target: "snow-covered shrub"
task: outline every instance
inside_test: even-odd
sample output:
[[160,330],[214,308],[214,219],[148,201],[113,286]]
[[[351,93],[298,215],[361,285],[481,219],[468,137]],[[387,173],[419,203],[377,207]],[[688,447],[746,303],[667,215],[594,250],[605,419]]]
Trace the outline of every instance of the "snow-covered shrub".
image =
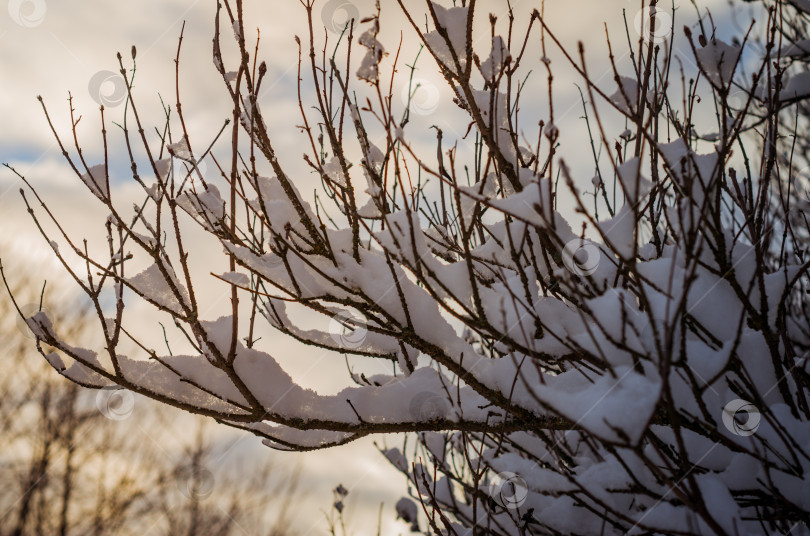
[[[554,67],[579,74],[589,138],[567,147],[555,117],[551,55],[562,43],[539,11],[532,12],[525,37],[513,35],[511,8],[505,36],[491,15],[492,37],[474,40],[471,32],[491,30],[476,3],[399,5],[451,90],[453,99],[441,104],[467,114],[456,140],[439,130],[414,132],[410,97],[399,107],[390,76],[413,76],[379,30],[387,7],[347,26],[337,45],[315,50],[313,4],[305,2],[310,22],[309,47],[301,42],[301,72],[311,72],[300,108],[306,163],[322,180],[315,199],[306,198],[274,149],[273,130],[256,102],[267,68],[252,56],[240,2],[217,9],[213,61],[234,104],[230,149],[217,182],[203,176],[197,163],[208,153],[192,147],[178,106],[182,135],[148,143],[130,90],[126,136],[134,178],[147,194],[132,216],[112,200],[107,162],[95,167],[65,153],[76,174],[108,209],[109,256],[93,256],[66,235],[56,252],[95,304],[107,346],[101,350],[72,346],[43,312],[26,320],[38,339],[59,350],[45,356],[65,377],[90,388],[117,385],[264,437],[269,447],[304,451],[343,444],[372,433],[417,432],[403,448],[383,448],[384,455],[410,479],[413,499],[397,503],[398,516],[428,532],[455,534],[750,534],[798,532],[810,520],[810,445],[807,220],[794,209],[806,206],[807,178],[790,167],[793,144],[808,147],[806,133],[785,118],[808,92],[807,75],[783,62],[786,47],[800,58],[805,26],[785,23],[806,18],[803,0],[763,7],[755,26],[765,39],[757,43],[746,30],[725,42],[701,6],[685,28],[675,27],[680,11],[666,11],[653,0],[636,19],[630,61],[616,58],[625,36],[608,36],[603,58],[615,75],[609,83],[595,81],[582,51],[564,50]],[[345,389],[329,397],[303,387],[274,359],[268,339],[256,340],[254,326],[262,318],[284,335],[324,350],[391,362],[392,374],[347,373]],[[117,343],[131,335],[123,320],[128,301],[139,297],[173,318],[194,351],[170,356],[144,342],[144,358],[118,354]],[[183,240],[182,221],[191,218],[224,248],[222,282],[231,288],[231,307],[211,317],[200,309],[191,268],[195,246]],[[222,27],[233,28],[240,54],[231,66],[219,47]],[[548,73],[547,92],[522,92],[529,69]],[[116,309],[108,319],[98,302],[101,289],[115,289]],[[565,162],[565,154],[595,160],[591,177]],[[331,321],[328,329],[307,326],[301,307]],[[86,274],[74,272],[68,253],[86,261]],[[535,117],[520,109],[545,109]]]

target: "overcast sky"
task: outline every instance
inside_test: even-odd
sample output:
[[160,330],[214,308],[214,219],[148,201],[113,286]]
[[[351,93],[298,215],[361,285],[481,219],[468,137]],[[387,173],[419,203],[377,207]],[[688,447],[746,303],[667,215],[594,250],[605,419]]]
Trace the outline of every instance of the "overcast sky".
[[[68,170],[52,137],[36,96],[43,96],[58,129],[69,128],[67,94],[72,92],[86,156],[92,163],[102,162],[97,103],[106,102],[108,121],[119,120],[123,107],[116,52],[122,52],[129,68],[131,45],[138,46],[135,90],[146,124],[160,124],[160,94],[167,103],[174,105],[174,59],[181,27],[185,23],[180,82],[184,110],[194,145],[205,148],[230,112],[226,93],[211,61],[215,0],[144,0],[124,2],[105,0],[9,0],[7,13],[0,13],[0,162],[11,163],[40,189],[76,235],[101,240],[106,212]],[[295,96],[297,48],[292,36],[306,33],[305,11],[297,0],[245,0],[248,28],[261,30],[260,56],[269,67],[260,104],[271,125],[271,134],[283,164],[303,181],[311,180],[300,158],[302,139],[294,128],[300,119]],[[355,499],[353,528],[357,534],[371,533],[376,524],[376,510],[380,501],[387,502],[385,533],[406,532],[406,525],[393,522],[392,505],[405,489],[404,480],[378,456],[369,439],[325,453],[288,456],[302,461],[311,493],[309,510],[329,507],[332,488],[341,482]],[[626,0],[547,0],[547,21],[568,47],[583,39],[592,73],[612,91],[605,47],[603,23],[607,23],[621,59],[625,47],[622,9],[633,26],[640,2]],[[57,277],[55,265],[44,252],[47,248],[24,213],[18,190],[22,183],[4,168],[0,172],[0,255],[10,268],[25,269],[40,279]],[[547,54],[554,60],[557,122],[562,131],[562,154],[588,180],[589,163],[576,139],[584,134],[575,75],[555,50]],[[339,357],[308,354],[287,339],[272,334],[272,352],[300,383],[323,392],[334,392],[339,386],[331,379],[344,374],[345,366]],[[416,118],[409,131],[415,139],[429,143],[431,123],[458,132],[457,111],[446,99],[450,93],[424,54],[417,75],[423,81],[425,114]],[[396,50],[402,30],[404,64],[415,57],[416,45],[395,1],[382,0],[383,20],[381,40],[388,50]],[[338,27],[349,14],[361,17],[371,13],[372,1],[323,0],[316,3],[315,16],[318,26]],[[114,195],[135,199],[136,189],[127,175],[120,133],[108,122],[116,178]],[[540,90],[545,74],[538,70],[536,92],[523,96],[524,107],[534,123],[547,112],[546,94]],[[540,2],[513,0],[518,27],[526,26],[527,15]],[[326,529],[319,515],[309,515],[298,524],[305,531],[314,525],[313,535]],[[493,11],[505,22],[504,1],[479,2],[481,12]],[[211,316],[224,298],[225,287],[212,282]],[[282,456],[267,450],[238,448],[233,456],[255,455]],[[724,0],[710,2],[722,15]],[[202,273],[224,267],[201,266]],[[529,54],[535,62],[541,55],[536,49]],[[258,444],[253,438],[246,438],[245,445]],[[489,44],[482,44],[482,54],[488,54]]]

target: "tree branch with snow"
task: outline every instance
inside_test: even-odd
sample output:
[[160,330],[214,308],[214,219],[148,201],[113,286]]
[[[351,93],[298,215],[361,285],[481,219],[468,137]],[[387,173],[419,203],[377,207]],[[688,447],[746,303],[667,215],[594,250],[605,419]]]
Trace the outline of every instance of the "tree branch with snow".
[[[241,1],[225,0],[217,5],[212,59],[232,104],[230,119],[212,141],[186,129],[179,89],[158,141],[147,138],[132,87],[133,71],[118,57],[129,90],[122,130],[133,179],[145,190],[142,204],[127,209],[114,199],[109,161],[93,166],[84,161],[73,121],[74,148],[50,125],[73,172],[108,210],[106,255],[91,255],[85,243],[68,235],[27,178],[23,198],[44,239],[61,243],[54,253],[94,305],[104,348],[75,347],[43,311],[25,318],[47,360],[66,378],[90,388],[116,385],[261,436],[271,448],[314,451],[382,432],[413,432],[403,449],[379,447],[410,482],[413,499],[396,504],[400,518],[438,534],[555,534],[780,534],[810,519],[807,497],[810,443],[807,220],[795,211],[806,205],[807,178],[791,169],[796,144],[807,160],[807,138],[787,114],[804,103],[803,49],[807,12],[799,3],[768,5],[730,44],[719,39],[711,14],[696,5],[687,26],[677,29],[674,12],[650,1],[635,19],[636,42],[627,28],[628,57],[621,60],[616,48],[626,37],[607,34],[603,58],[613,82],[594,76],[582,44],[570,51],[541,10],[528,14],[519,37],[512,6],[506,6],[506,27],[472,0],[455,6],[398,4],[425,55],[447,84],[453,99],[443,104],[467,116],[456,132],[416,130],[414,70],[380,31],[387,5],[348,25],[320,50],[315,1],[302,1],[310,33],[298,42],[298,99],[304,162],[321,184],[310,200],[272,142],[279,134],[258,105],[268,68],[254,54]],[[312,348],[389,365],[391,373],[368,376],[349,369],[341,391],[328,396],[307,388],[282,367],[271,342],[256,337],[259,321]],[[229,290],[230,306],[212,316],[200,308],[195,245],[186,239],[190,225],[222,248],[221,268],[207,276]],[[589,139],[569,148],[555,118],[555,65],[578,76]],[[126,326],[125,311],[138,299],[171,318],[190,349],[182,356],[153,346]],[[547,75],[543,107],[527,86],[527,74],[539,65]],[[223,53],[224,27],[233,31],[238,54]],[[123,340],[137,343],[141,356],[126,356],[116,350]],[[115,295],[114,315],[105,312],[99,297],[108,289]],[[394,86],[409,76],[404,106],[398,106]],[[581,155],[593,156],[593,175],[581,176]],[[230,149],[215,155],[214,141],[230,134]],[[203,175],[199,164],[210,155],[217,173]],[[311,326],[320,317],[330,328]]]

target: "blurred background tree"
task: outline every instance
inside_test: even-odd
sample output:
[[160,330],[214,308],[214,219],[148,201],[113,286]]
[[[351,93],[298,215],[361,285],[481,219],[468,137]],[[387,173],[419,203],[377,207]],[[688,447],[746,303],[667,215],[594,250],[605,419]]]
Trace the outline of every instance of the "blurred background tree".
[[[233,446],[233,440],[221,440],[201,417],[182,416],[123,390],[87,391],[61,378],[37,353],[30,333],[22,322],[17,322],[7,295],[0,299],[0,331],[4,345],[2,369],[16,372],[0,374],[0,483],[0,535],[168,535],[224,536],[240,534],[276,536],[295,534],[288,526],[295,505],[300,498],[298,468],[279,470],[268,458],[237,471],[220,472],[216,469]],[[66,322],[72,336],[81,336],[87,325],[87,314],[78,306],[46,304],[49,311]],[[16,287],[19,294],[28,296],[33,307],[38,307],[38,293],[23,280]]]

